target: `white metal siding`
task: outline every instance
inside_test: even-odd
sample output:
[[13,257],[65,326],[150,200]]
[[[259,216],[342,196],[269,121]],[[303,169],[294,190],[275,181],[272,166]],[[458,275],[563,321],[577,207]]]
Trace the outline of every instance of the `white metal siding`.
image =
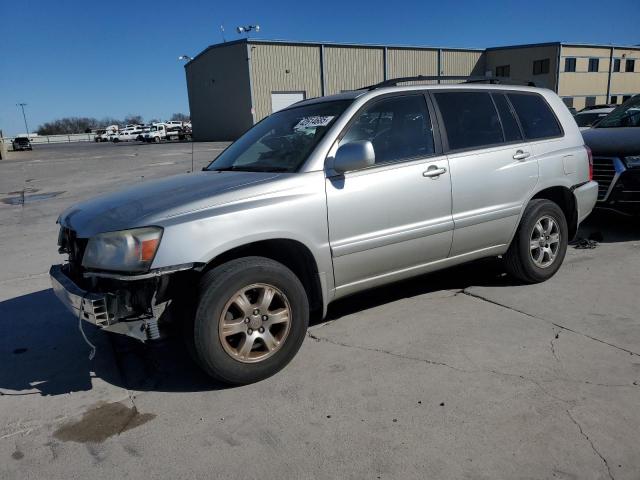
[[271,97],[271,109],[272,113],[278,111],[304,99],[305,97],[304,92],[272,92]]

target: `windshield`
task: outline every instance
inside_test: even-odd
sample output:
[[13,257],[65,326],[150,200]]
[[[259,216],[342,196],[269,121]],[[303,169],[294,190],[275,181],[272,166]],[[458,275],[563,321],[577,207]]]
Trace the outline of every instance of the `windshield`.
[[574,117],[578,126],[581,127],[588,127],[596,123],[599,119],[603,118],[608,114],[604,113],[581,113]]
[[277,172],[295,172],[300,168],[327,131],[353,100],[341,100],[314,104],[276,112],[257,124],[234,143],[206,168],[209,170],[227,170]]
[[608,116],[604,118],[597,124],[596,128],[636,127],[640,127],[640,95],[637,95],[632,98],[612,111]]

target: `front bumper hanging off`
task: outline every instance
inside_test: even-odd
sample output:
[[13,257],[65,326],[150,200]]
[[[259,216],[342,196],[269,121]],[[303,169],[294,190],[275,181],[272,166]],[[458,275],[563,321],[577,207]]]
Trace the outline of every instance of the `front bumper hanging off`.
[[148,312],[136,313],[131,305],[126,305],[130,296],[121,294],[121,292],[96,292],[88,291],[78,285],[67,273],[65,266],[61,265],[53,265],[49,272],[53,290],[55,294],[65,307],[78,318],[103,330],[130,336],[142,341],[155,340],[161,338],[158,321],[166,307],[166,303],[155,308],[150,304]]

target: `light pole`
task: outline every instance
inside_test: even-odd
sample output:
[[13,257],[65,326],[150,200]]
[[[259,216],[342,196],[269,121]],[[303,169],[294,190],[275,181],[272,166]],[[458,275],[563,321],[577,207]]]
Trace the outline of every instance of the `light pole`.
[[27,123],[26,116],[24,109],[24,107],[28,104],[24,103],[18,103],[17,106],[21,107],[22,112],[26,130],[27,138],[29,138],[29,131]]
[[[191,173],[193,173],[194,169],[194,140],[192,135],[191,140],[191,147],[192,145],[191,152]],[[193,59],[194,58],[188,55],[184,54],[178,57],[178,60],[182,60],[188,62],[192,61]]]

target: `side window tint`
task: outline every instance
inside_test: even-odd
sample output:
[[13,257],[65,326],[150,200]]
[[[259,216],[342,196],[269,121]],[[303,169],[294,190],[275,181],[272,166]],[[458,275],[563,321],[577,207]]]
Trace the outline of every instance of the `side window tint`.
[[502,130],[496,109],[489,94],[485,92],[444,92],[433,94],[437,102],[445,125],[449,146],[451,150],[487,146],[502,143],[504,139]]
[[340,145],[359,140],[370,140],[374,147],[376,158],[376,163],[387,163],[417,157],[429,156],[435,152],[431,120],[424,96],[420,95],[411,95],[380,100],[361,112],[340,142]]
[[497,107],[503,129],[506,143],[507,142],[522,140],[522,136],[514,114],[504,94],[497,93],[499,94],[491,94]]
[[508,97],[514,108],[519,119],[526,139],[536,139],[560,136],[562,132],[555,116],[546,102],[540,95],[534,94],[513,94],[509,93]]

